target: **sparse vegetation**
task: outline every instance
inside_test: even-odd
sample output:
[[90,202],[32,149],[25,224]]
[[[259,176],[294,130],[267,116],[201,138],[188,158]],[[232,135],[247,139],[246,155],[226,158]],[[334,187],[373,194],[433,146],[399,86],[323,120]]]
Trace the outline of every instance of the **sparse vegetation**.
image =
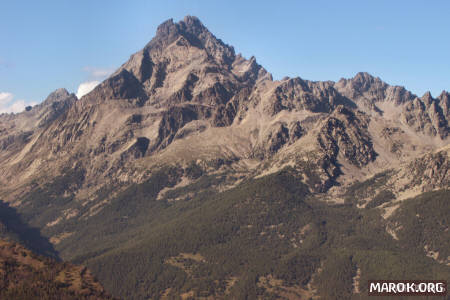
[[396,225],[398,237],[406,246],[416,250],[420,253],[426,253],[425,248],[438,253],[437,260],[446,263],[450,263],[448,259],[450,255],[450,234],[449,230],[450,222],[450,190],[439,190],[441,191],[428,192],[407,201],[398,209],[390,219],[391,224]]
[[345,197],[347,203],[359,204],[360,200],[371,197],[374,197],[380,188],[385,188],[385,185],[389,179],[392,175],[392,171],[388,170],[377,174],[370,178],[366,180],[361,182],[357,181],[348,188],[346,192]]
[[374,208],[379,206],[396,198],[395,197],[395,196],[391,191],[387,190],[381,190],[371,201],[367,203],[366,208]]

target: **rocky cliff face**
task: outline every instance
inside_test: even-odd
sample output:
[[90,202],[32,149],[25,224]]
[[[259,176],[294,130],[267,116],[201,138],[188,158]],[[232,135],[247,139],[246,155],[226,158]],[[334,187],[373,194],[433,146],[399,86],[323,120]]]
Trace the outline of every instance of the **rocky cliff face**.
[[[58,118],[65,114],[77,99],[74,94],[70,94],[64,89],[58,89],[49,95],[42,103],[31,108],[19,114],[4,114],[0,115],[0,158],[2,166],[0,183],[5,184],[9,184],[9,180],[17,175],[20,177],[24,175],[22,172],[34,162],[39,161],[39,155],[33,148],[33,146],[43,133],[49,130],[54,124]],[[48,151],[49,147],[47,146],[42,149],[44,151]],[[35,173],[34,176],[40,176]]]
[[419,98],[402,87],[396,86],[390,86],[379,79],[372,76],[366,73],[358,73],[354,78],[349,80],[343,79],[336,83],[335,87],[339,92],[348,97],[355,100],[360,108],[365,110],[382,114],[385,112],[381,108],[385,103],[389,103],[393,106],[399,108],[401,111],[397,116],[401,118],[403,122],[415,131],[434,136],[439,135],[442,140],[446,138],[449,130],[446,102],[445,93],[444,91],[438,99],[434,99],[429,92]]

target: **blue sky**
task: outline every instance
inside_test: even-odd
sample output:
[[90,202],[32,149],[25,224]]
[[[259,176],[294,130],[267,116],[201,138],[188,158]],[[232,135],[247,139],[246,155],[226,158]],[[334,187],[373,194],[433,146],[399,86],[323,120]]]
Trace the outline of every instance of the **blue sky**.
[[253,56],[277,79],[287,76],[316,80],[336,80],[352,77],[359,71],[365,71],[381,78],[390,84],[402,85],[420,96],[429,89],[436,98],[442,90],[450,90],[450,1],[416,1],[412,0],[382,1],[241,1],[197,1],[193,0],[167,1],[64,0],[14,1],[0,0],[0,111],[11,110],[11,105],[16,104],[16,110],[25,104],[41,102],[53,90],[63,87],[74,93],[83,82],[102,81],[107,74],[125,62],[131,54],[142,48],[154,35],[157,25],[170,18],[178,21],[186,15],[196,15],[217,36],[247,57]]

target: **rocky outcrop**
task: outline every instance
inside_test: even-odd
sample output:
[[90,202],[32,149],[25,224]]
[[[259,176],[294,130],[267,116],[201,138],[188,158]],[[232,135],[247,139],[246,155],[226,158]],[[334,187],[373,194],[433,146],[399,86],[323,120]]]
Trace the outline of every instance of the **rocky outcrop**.
[[67,90],[63,89],[58,89],[49,95],[46,100],[42,103],[31,109],[37,111],[38,111],[38,116],[39,122],[38,127],[43,127],[49,124],[53,121],[60,115],[67,111],[70,107],[77,99],[74,94],[70,94]]
[[273,124],[264,132],[264,136],[260,145],[258,145],[253,151],[252,156],[261,159],[269,158],[276,154],[279,150],[285,146],[291,145],[303,136],[305,132],[301,125],[300,121],[296,121],[289,124],[285,122],[277,122]]
[[439,100],[439,105],[442,109],[444,115],[447,121],[449,121],[450,119],[450,94],[447,92],[445,91],[444,90],[438,98]]
[[265,110],[272,116],[283,110],[307,110],[313,112],[329,113],[332,109],[338,105],[346,105],[355,107],[355,104],[338,93],[334,88],[332,82],[315,82],[302,80],[301,78],[294,78],[283,82],[276,88],[273,94],[269,105]]
[[7,161],[25,149],[41,132],[46,130],[54,124],[58,118],[62,116],[76,103],[77,99],[75,95],[70,93],[64,89],[58,89],[50,94],[42,103],[29,108],[22,112],[15,114],[6,114],[0,115],[0,160]]
[[350,79],[342,79],[334,85],[337,90],[342,94],[346,96],[351,99],[355,99],[359,101],[366,100],[373,102],[381,101],[385,99],[385,95],[388,85],[382,81],[378,77],[376,78],[365,72],[361,72],[356,74],[356,76]]
[[169,145],[172,141],[179,129],[180,129],[186,124],[194,120],[209,118],[211,114],[209,107],[205,106],[197,105],[187,105],[183,106],[176,106],[172,107],[164,113],[160,122],[158,132],[158,139],[156,143],[152,146],[152,150],[163,149]]
[[264,144],[264,149],[266,154],[272,155],[275,153],[283,146],[289,141],[289,130],[284,124],[280,123],[273,125],[266,138],[266,140]]
[[416,131],[419,132],[434,136],[438,135],[443,139],[447,138],[449,131],[448,122],[445,115],[443,107],[441,107],[439,101],[433,98],[429,92],[420,98],[416,98],[412,101],[406,104],[403,111],[402,118],[408,125]]
[[450,162],[448,149],[445,151],[441,151],[434,153],[430,153],[422,157],[415,160],[408,165],[402,173],[403,176],[409,178],[409,182],[408,186],[402,188],[406,189],[413,187],[420,187],[422,191],[431,191],[440,188],[446,188],[450,186]]
[[406,103],[410,101],[414,98],[414,95],[403,87],[399,86],[390,86],[377,77],[375,77],[365,72],[356,73],[356,76],[350,79],[342,79],[333,85],[342,95],[343,95],[356,102],[361,105],[371,106],[379,102],[385,101],[392,102],[398,105]]
[[[180,45],[182,45],[186,42],[193,46],[204,50],[220,64],[230,65],[233,61],[235,57],[234,49],[215,37],[200,21],[199,19],[193,16],[186,16],[183,20],[178,23],[174,23],[172,18],[158,26],[155,38],[145,46],[144,51],[160,51],[177,40]],[[180,39],[181,36],[184,39]]]
[[448,135],[448,94],[443,92],[438,99],[434,99],[429,92],[420,98],[414,95],[403,87],[397,86],[391,86],[367,73],[358,73],[354,78],[348,79],[342,79],[333,86],[343,95],[355,101],[361,109],[370,112],[372,111],[381,114],[384,112],[379,108],[380,103],[389,103],[400,108],[402,112],[401,117],[404,123],[411,127],[415,131],[434,136],[438,135],[444,140]]
[[17,151],[21,149],[23,147],[30,141],[30,137],[31,137],[33,133],[32,131],[28,131],[26,132],[22,132],[15,134],[8,135],[0,140],[0,150],[5,151]]
[[98,86],[90,93],[88,97],[92,99],[104,99],[102,100],[111,99],[138,99],[142,100],[146,99],[146,95],[143,88],[141,84],[133,74],[123,69],[117,74],[109,78],[102,83]]
[[331,116],[325,122],[321,129],[317,139],[319,145],[322,150],[321,167],[330,179],[326,182],[325,187],[330,186],[337,177],[341,174],[340,165],[337,158],[341,156],[352,165],[360,168],[375,160],[377,155],[374,149],[368,129],[369,120],[365,114],[360,112],[355,112],[342,106],[338,106]]

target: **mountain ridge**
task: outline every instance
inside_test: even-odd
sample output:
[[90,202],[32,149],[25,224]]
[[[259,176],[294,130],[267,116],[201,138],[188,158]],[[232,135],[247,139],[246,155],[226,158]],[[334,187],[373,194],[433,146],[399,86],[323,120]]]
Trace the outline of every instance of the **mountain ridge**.
[[[420,98],[401,87],[391,86],[367,73],[360,72],[350,79],[342,79],[337,82],[321,82],[304,80],[299,77],[274,82],[270,74],[255,62],[253,57],[248,60],[234,53],[234,49],[215,37],[196,17],[187,16],[177,24],[170,19],[159,26],[155,37],[143,49],[135,54],[114,73],[92,91],[77,101],[65,91],[57,90],[40,107],[55,106],[56,98],[70,98],[69,102],[63,102],[61,109],[53,109],[54,113],[42,119],[40,127],[49,122],[49,127],[39,134],[39,140],[54,145],[50,156],[45,146],[33,146],[44,150],[47,157],[58,157],[57,153],[83,153],[84,157],[102,153],[121,154],[113,160],[120,162],[142,158],[162,151],[180,137],[179,130],[192,133],[218,127],[238,127],[248,119],[253,119],[252,113],[260,119],[270,119],[284,112],[304,112],[314,118],[323,118],[326,113],[330,114],[340,105],[359,110],[367,115],[385,117],[384,110],[401,110],[401,122],[407,125],[407,129],[446,139],[448,133],[449,97],[444,91],[436,100],[427,94]],[[255,141],[246,146],[255,149],[242,153],[234,153],[236,157],[252,158],[272,156],[285,145],[286,128],[291,127],[297,132],[304,131],[299,122],[276,129],[270,129],[271,125],[263,124],[244,129],[245,125],[240,127],[245,131],[259,132]],[[117,127],[113,129],[107,115],[112,113],[111,109],[120,112],[138,110],[149,111],[145,114],[133,113],[124,121],[126,129]],[[259,144],[269,141],[268,150],[261,152]],[[33,154],[23,152],[18,156],[32,159]],[[205,123],[194,130],[188,128],[195,123]],[[81,144],[77,141],[84,137],[91,139]],[[277,137],[264,136],[266,130]],[[117,132],[108,139],[108,131]],[[50,124],[58,115],[60,120]],[[111,103],[112,99],[121,100],[117,103]],[[125,118],[117,114],[117,120]],[[111,173],[102,175],[112,177]]]
[[[325,147],[324,134],[313,143],[326,154],[317,163],[323,166],[323,175],[327,176],[319,190],[325,191],[334,185],[342,172],[335,168],[341,147],[348,148],[342,158],[366,151],[372,152],[371,157],[379,156],[374,148],[370,125],[379,127],[377,119],[395,124],[397,135],[409,136],[423,133],[435,148],[444,145],[448,135],[449,97],[444,91],[436,100],[428,93],[419,98],[402,87],[392,86],[362,71],[350,79],[323,82],[303,80],[299,77],[276,81],[252,57],[248,60],[234,53],[234,49],[215,37],[196,17],[188,16],[178,23],[168,20],[159,26],[155,37],[143,49],[135,54],[113,74],[80,100],[65,90],[57,90],[45,101],[28,112],[18,114],[15,118],[23,118],[49,106],[52,112],[39,115],[41,130],[19,130],[17,137],[13,134],[1,139],[5,151],[14,139],[26,138],[28,142],[21,152],[3,151],[6,177],[12,179],[17,169],[22,169],[19,181],[33,177],[34,170],[48,162],[47,168],[59,170],[79,164],[86,170],[87,181],[100,178],[108,182],[108,178],[119,177],[125,162],[148,161],[150,156],[161,153],[176,141],[188,140],[194,135],[204,135],[221,127],[230,128],[231,135],[246,132],[249,139],[241,145],[233,140],[226,153],[214,152],[219,156],[232,156],[239,160],[273,158],[282,147],[294,147],[307,137],[309,132],[314,135],[311,125],[318,124],[315,120],[332,118],[322,131],[341,126],[343,132],[338,134],[347,146],[335,144],[337,136],[328,134],[329,145]],[[277,123],[276,119],[283,115],[293,115],[288,120],[299,114],[299,120]],[[335,116],[349,114],[351,121],[344,126]],[[424,155],[431,145],[410,144],[410,148],[424,148],[418,152]],[[106,166],[101,155],[108,155],[112,160]],[[362,167],[374,159],[352,163]],[[366,130],[364,142],[360,144],[362,130]],[[357,144],[372,150],[354,149]],[[353,126],[353,133],[349,135],[344,131]],[[350,141],[353,134],[359,135],[349,144],[343,140]],[[360,111],[357,115],[342,108]],[[88,158],[80,161],[74,157],[81,156]],[[410,159],[416,155],[407,155],[405,150],[405,158]],[[51,166],[53,160],[57,164],[64,166]]]
[[[329,234],[334,239],[343,233],[337,233],[310,216],[316,214],[326,222],[343,221],[345,213],[351,215],[351,233],[366,225],[396,257],[400,251],[395,232],[401,233],[401,228],[393,225],[410,203],[420,203],[422,193],[444,199],[450,183],[448,142],[450,97],[444,90],[436,99],[429,93],[419,97],[399,86],[392,86],[367,73],[361,72],[350,78],[337,81],[309,81],[299,77],[276,80],[252,57],[248,60],[216,37],[196,17],[188,16],[177,23],[170,19],[159,26],[153,39],[93,90],[79,99],[62,89],[55,91],[42,103],[20,114],[0,115],[0,199],[15,207],[27,224],[39,229],[64,259],[87,264],[117,295],[141,298],[165,294],[172,295],[170,290],[160,291],[169,281],[140,282],[152,291],[139,290],[134,295],[131,289],[138,277],[146,275],[144,265],[169,277],[190,282],[202,291],[201,283],[190,277],[189,262],[202,270],[205,264],[195,251],[204,251],[205,261],[227,257],[215,240],[232,243],[241,242],[269,248],[267,228],[277,228],[278,224],[293,222],[277,234],[288,262],[295,256],[308,229],[314,237],[306,243],[324,251],[318,258],[308,249],[304,258],[309,273],[294,293],[305,293],[306,285],[320,279],[319,264],[331,259],[321,245],[333,245],[323,236]],[[145,258],[147,248],[160,264],[146,261],[131,277],[124,288],[117,286],[120,279],[109,277],[102,270],[102,266],[121,273],[134,252]],[[357,271],[349,253],[339,253],[334,259],[347,266],[348,275]],[[242,275],[209,267],[220,276],[220,286]],[[251,286],[252,280],[266,282],[270,272],[265,269],[255,278],[242,281],[234,288]],[[311,230],[294,220],[284,209],[294,209],[297,216],[311,221]],[[177,230],[190,230],[191,242],[163,228],[161,224]],[[364,239],[362,234],[348,238],[356,258],[364,251],[351,243],[352,239]],[[446,253],[442,240],[426,247]],[[160,254],[152,243],[174,246]],[[228,216],[234,227],[224,221],[215,227],[211,222],[215,218],[226,220]],[[225,297],[226,289],[211,283],[218,295]],[[436,270],[447,264],[448,258],[439,256]],[[109,262],[119,259],[122,269],[115,269]],[[252,236],[247,241],[242,233],[246,225]],[[182,242],[166,241],[161,232]],[[188,287],[177,286],[177,292],[191,292]],[[209,238],[207,244],[196,243],[204,235]],[[213,207],[223,208],[227,215],[220,215]],[[282,234],[293,238],[293,244],[283,240]],[[190,214],[202,221],[198,225],[189,218]],[[236,250],[243,261],[247,253]],[[381,244],[369,242],[373,247],[382,249]],[[427,265],[419,254],[421,267]],[[432,200],[438,208],[441,200]],[[257,214],[267,214],[267,221]],[[289,276],[278,270],[280,276]],[[375,272],[367,268],[362,272]]]

